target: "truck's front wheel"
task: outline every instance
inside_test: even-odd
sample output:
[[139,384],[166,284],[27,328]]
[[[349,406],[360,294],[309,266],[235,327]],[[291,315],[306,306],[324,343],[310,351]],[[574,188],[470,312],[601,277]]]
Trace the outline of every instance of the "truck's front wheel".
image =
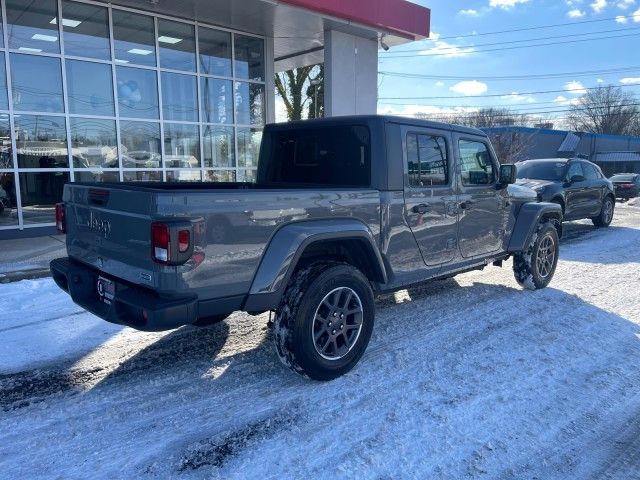
[[557,230],[552,222],[548,221],[539,225],[534,235],[525,251],[515,254],[513,262],[514,275],[518,283],[525,288],[533,290],[544,288],[549,284],[555,272],[559,255],[559,239]]
[[373,293],[369,281],[359,270],[348,264],[322,262],[298,270],[293,276],[277,311],[274,328],[277,353],[282,362],[297,373],[321,381],[332,380],[346,373],[356,365],[366,349],[373,329],[375,310]]

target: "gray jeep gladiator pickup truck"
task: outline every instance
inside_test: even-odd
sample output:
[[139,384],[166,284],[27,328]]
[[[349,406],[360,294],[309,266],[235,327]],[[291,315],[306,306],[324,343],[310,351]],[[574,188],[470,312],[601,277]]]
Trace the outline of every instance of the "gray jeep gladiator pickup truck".
[[401,289],[423,281],[451,277],[462,272],[500,264],[512,256],[516,280],[528,289],[544,288],[552,280],[558,258],[561,209],[557,204],[538,202],[534,191],[515,185],[515,166],[499,164],[487,136],[479,130],[418,120],[380,116],[354,116],[270,125],[264,129],[256,183],[126,183],[73,183],[65,185],[63,202],[56,207],[57,226],[65,233],[68,257],[51,261],[52,278],[80,306],[108,321],[147,331],[167,330],[188,324],[205,325],[222,320],[236,310],[255,314],[274,310],[274,336],[278,357],[295,372],[320,380],[334,379],[350,370],[364,354],[374,326],[374,295]]

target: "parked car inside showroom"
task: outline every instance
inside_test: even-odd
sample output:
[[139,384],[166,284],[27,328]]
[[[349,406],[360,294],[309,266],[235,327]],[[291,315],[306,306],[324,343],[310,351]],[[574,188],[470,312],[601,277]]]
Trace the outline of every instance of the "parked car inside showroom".
[[536,159],[528,160],[517,163],[517,184],[529,187],[536,191],[540,201],[546,201],[559,204],[562,208],[564,221],[584,219],[591,219],[596,227],[608,227],[613,219],[615,204],[615,190],[612,182],[606,178],[597,165],[584,159],[576,158],[565,159],[559,158],[551,159]]
[[640,174],[628,173],[614,174],[610,179],[614,186],[615,190],[615,195],[617,199],[627,200],[638,197],[640,194]]

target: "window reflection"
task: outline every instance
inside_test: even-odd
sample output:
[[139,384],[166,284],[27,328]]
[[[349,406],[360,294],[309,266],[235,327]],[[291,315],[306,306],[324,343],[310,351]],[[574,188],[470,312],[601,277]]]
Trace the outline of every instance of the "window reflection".
[[0,169],[12,169],[13,167],[11,133],[8,114],[0,114]]
[[195,48],[195,33],[193,25],[161,19],[158,22],[158,42],[160,53],[160,66],[164,68],[177,70],[196,71]]
[[110,171],[77,171],[74,173],[75,177],[75,182],[106,182],[115,183],[119,182],[119,173]]
[[18,168],[68,168],[68,158],[65,122],[63,117],[32,115],[16,115],[14,119],[15,127],[15,134]]
[[112,15],[115,57],[116,62],[123,64],[129,63],[150,66],[156,66],[154,24],[153,17],[114,9]]
[[233,127],[206,126],[203,131],[204,163],[205,167],[235,167],[234,142]]
[[235,74],[237,78],[249,80],[263,81],[265,76],[264,55],[264,43],[262,39],[240,35],[234,35],[235,47]]
[[106,60],[111,58],[110,53],[108,19],[108,13],[107,8],[65,0],[62,4],[62,19],[65,55],[95,58]]
[[256,170],[251,169],[253,170],[240,170],[239,169],[237,178],[238,178],[237,182],[254,183],[255,183],[257,178],[257,174]]
[[106,64],[73,60],[66,60],[67,77],[68,105],[70,113],[94,115],[114,116],[114,111],[113,89],[111,66]]
[[229,124],[233,123],[233,109],[232,82],[228,80],[224,80],[207,77],[200,77],[201,91],[202,121],[206,123],[225,123]]
[[196,92],[197,88],[196,76],[162,72],[161,76],[162,86],[163,108],[163,117],[166,120],[183,121],[198,121],[197,96]]
[[120,121],[120,135],[122,146],[122,162],[124,168],[161,168],[161,146],[160,127],[159,123],[148,122]]
[[208,170],[204,172],[204,181],[209,182],[235,182],[235,171],[225,170]]
[[64,109],[62,90],[62,80],[60,62],[58,58],[18,54],[10,54],[14,109],[24,111],[31,111],[61,113]]
[[199,134],[197,125],[181,124],[164,124],[164,140],[165,154],[164,161],[166,168],[195,168],[200,166]]
[[8,110],[8,99],[7,80],[6,75],[5,54],[2,52],[0,52],[0,109],[4,110]]
[[134,182],[138,181],[145,182],[158,182],[162,181],[162,172],[158,171],[125,171],[123,174],[123,178],[125,182]]
[[31,53],[45,52],[50,53],[60,53],[59,36],[57,21],[57,0],[6,0],[6,7],[9,38],[9,48]]
[[166,180],[169,182],[197,182],[201,181],[201,172],[198,170],[178,170],[176,171],[167,171],[167,175]]
[[119,110],[120,116],[124,117],[141,118],[159,118],[158,95],[156,73],[155,71],[127,67],[117,67],[117,86]]
[[71,145],[72,156],[74,167],[81,168],[101,167],[106,168],[118,168],[119,164],[118,159],[115,121],[111,120],[107,120],[76,118],[71,118],[70,123]]
[[258,164],[258,160],[262,137],[262,130],[251,128],[237,128],[238,144],[238,166],[243,167],[256,167]]
[[236,104],[236,123],[246,125],[261,125],[265,123],[264,96],[264,86],[260,84],[256,84],[243,82],[236,82],[235,96]]
[[46,223],[53,223],[55,220],[55,204],[61,201],[64,184],[68,182],[70,178],[68,172],[45,172],[21,172],[19,175],[23,220],[25,224]]
[[7,226],[13,226],[18,224],[18,218],[15,177],[13,173],[4,172],[0,172],[0,227]]
[[198,41],[201,73],[211,75],[230,77],[232,76],[231,63],[231,34],[228,32],[199,27],[198,32]]

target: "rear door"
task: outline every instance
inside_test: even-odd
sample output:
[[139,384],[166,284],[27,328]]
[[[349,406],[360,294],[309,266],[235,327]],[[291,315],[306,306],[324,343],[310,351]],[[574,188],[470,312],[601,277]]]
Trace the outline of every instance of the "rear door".
[[496,188],[498,176],[498,163],[486,138],[470,137],[454,134],[455,149],[457,160],[457,167],[460,180],[458,202],[458,242],[461,255],[466,258],[486,255],[499,250],[502,246],[507,216],[507,204],[506,189],[499,190]]
[[582,181],[570,183],[571,178],[578,176],[585,177],[585,173],[582,166],[582,162],[576,161],[571,161],[568,166],[566,179],[567,183],[566,192],[565,219],[574,219],[581,218],[588,214],[589,208],[588,195],[588,186],[586,178]]
[[427,266],[436,266],[450,261],[455,257],[457,240],[457,229],[456,198],[454,188],[454,164],[452,160],[451,144],[449,132],[412,127],[404,127],[403,132],[405,147],[405,219],[415,238]]

